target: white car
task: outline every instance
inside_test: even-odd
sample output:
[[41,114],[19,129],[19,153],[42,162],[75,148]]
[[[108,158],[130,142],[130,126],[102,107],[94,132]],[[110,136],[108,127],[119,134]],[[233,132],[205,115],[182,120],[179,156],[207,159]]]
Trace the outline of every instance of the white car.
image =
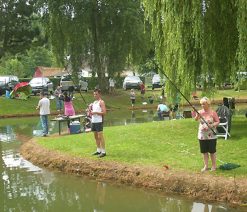
[[161,88],[164,84],[165,81],[163,77],[162,79],[159,74],[155,74],[152,79],[152,90],[154,90],[156,88]]
[[0,76],[0,95],[4,94],[7,89],[10,88],[13,90],[15,86],[15,85],[19,83],[19,80],[17,76],[9,75],[5,76]]
[[36,77],[32,79],[29,83],[29,85],[30,85],[32,89],[32,92],[35,96],[38,92],[39,93],[42,91],[49,93],[52,91],[53,91],[53,84],[50,80],[49,78],[45,77]]
[[135,89],[140,89],[140,83],[142,82],[140,78],[141,77],[135,76],[129,76],[125,77],[125,78],[123,82],[123,89],[125,90],[134,88]]
[[66,74],[61,77],[60,84],[62,91],[68,91],[70,87],[71,88],[74,90],[88,91],[88,82],[82,77],[79,78],[79,85],[75,85],[74,80],[73,82],[72,75],[70,74]]

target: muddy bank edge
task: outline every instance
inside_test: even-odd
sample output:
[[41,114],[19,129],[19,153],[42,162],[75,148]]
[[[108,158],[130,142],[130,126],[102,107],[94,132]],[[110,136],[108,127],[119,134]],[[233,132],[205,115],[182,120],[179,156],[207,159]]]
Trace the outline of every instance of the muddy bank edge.
[[87,158],[71,157],[73,156],[64,155],[58,152],[49,150],[44,148],[35,142],[34,138],[23,144],[20,151],[23,157],[34,164],[66,173],[74,174],[82,176],[87,176],[94,179],[109,181],[119,184],[123,184],[155,190],[167,193],[180,194],[188,196],[194,199],[198,199],[206,201],[221,202],[227,203],[233,206],[237,206],[246,205],[247,201],[247,179],[238,179],[215,176],[205,173],[185,173],[168,170],[164,168],[138,166],[122,164],[114,162],[105,161],[101,159],[97,160],[91,160]]

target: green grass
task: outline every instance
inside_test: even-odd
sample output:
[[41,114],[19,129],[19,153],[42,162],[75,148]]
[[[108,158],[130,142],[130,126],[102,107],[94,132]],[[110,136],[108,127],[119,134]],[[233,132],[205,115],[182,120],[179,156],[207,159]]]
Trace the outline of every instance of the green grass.
[[[198,123],[191,119],[185,119],[183,120],[177,120],[157,122],[111,127],[105,127],[104,132],[106,143],[107,156],[103,160],[110,161],[115,161],[123,163],[145,165],[149,165],[161,167],[167,164],[171,169],[197,172],[202,168],[203,164],[197,139],[197,133]],[[215,174],[230,177],[247,177],[247,170],[246,166],[247,162],[247,133],[246,135],[247,124],[246,119],[242,117],[234,117],[232,125],[232,137],[228,140],[218,139],[217,150],[217,157],[220,161],[241,164],[241,167],[233,170],[227,171],[216,170]],[[99,160],[90,154],[96,149],[92,132],[82,134],[72,135],[50,138],[38,138],[39,143],[49,149],[56,150],[69,155],[89,158],[95,160]],[[222,163],[218,161],[217,162],[219,166]]]
[[[28,114],[37,113],[39,112],[35,109],[39,100],[39,96],[32,96],[27,100],[7,99],[2,96],[0,99],[0,115],[12,114]],[[103,100],[104,98],[107,108],[107,109],[111,109],[126,108],[130,107],[129,91],[125,91],[121,89],[117,89],[115,94],[111,95],[107,94],[103,96]],[[222,97],[229,96],[237,98],[247,98],[247,90],[239,92],[235,92],[234,90],[220,90],[214,95],[213,99],[222,99]],[[86,109],[86,105],[81,96],[77,92],[75,95],[76,99],[73,102],[75,109],[80,112]],[[156,89],[153,91],[149,89],[145,94],[146,100],[144,101],[148,101],[147,96],[154,96],[154,105],[158,103],[161,92],[160,89]],[[87,104],[93,102],[93,96],[92,91],[86,92],[88,93],[83,92],[82,94],[84,99],[85,99]],[[140,94],[140,91],[136,91],[136,107],[140,107],[143,106]],[[51,100],[51,111],[56,112],[55,100]],[[198,96],[201,97],[201,92],[198,92]]]

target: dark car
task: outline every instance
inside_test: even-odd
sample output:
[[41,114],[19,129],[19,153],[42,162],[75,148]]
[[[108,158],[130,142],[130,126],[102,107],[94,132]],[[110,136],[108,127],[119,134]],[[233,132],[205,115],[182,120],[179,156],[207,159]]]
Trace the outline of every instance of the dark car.
[[39,92],[44,91],[48,93],[52,91],[53,91],[53,84],[50,80],[49,78],[45,77],[36,77],[32,79],[29,83],[29,85],[30,85],[32,89],[32,92],[35,96],[37,93],[41,93]]
[[125,90],[134,88],[135,89],[140,89],[140,83],[142,82],[140,78],[137,76],[129,76],[125,77],[123,84],[123,89]]
[[19,80],[17,76],[9,75],[5,75],[7,76],[0,76],[0,95],[5,94],[6,90],[8,89],[13,90],[15,86],[15,85],[19,83]]

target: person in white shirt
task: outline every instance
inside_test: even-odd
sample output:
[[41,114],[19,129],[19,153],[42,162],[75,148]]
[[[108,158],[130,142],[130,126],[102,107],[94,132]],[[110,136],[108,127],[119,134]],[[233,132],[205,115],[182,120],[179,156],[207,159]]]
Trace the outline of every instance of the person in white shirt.
[[36,108],[38,110],[39,108],[40,112],[40,118],[43,130],[43,135],[44,137],[48,135],[48,116],[50,113],[50,100],[45,96],[44,92],[41,92],[40,95],[40,99]]
[[109,92],[112,93],[114,92],[115,82],[115,80],[113,78],[109,78]]
[[92,116],[92,127],[91,129],[93,133],[94,131],[94,136],[96,143],[97,148],[96,152],[93,153],[93,155],[97,155],[100,157],[105,157],[106,155],[105,146],[105,142],[103,134],[103,117],[106,113],[106,109],[104,101],[101,98],[101,93],[100,89],[94,89],[94,96],[95,100],[93,103],[91,112]]

